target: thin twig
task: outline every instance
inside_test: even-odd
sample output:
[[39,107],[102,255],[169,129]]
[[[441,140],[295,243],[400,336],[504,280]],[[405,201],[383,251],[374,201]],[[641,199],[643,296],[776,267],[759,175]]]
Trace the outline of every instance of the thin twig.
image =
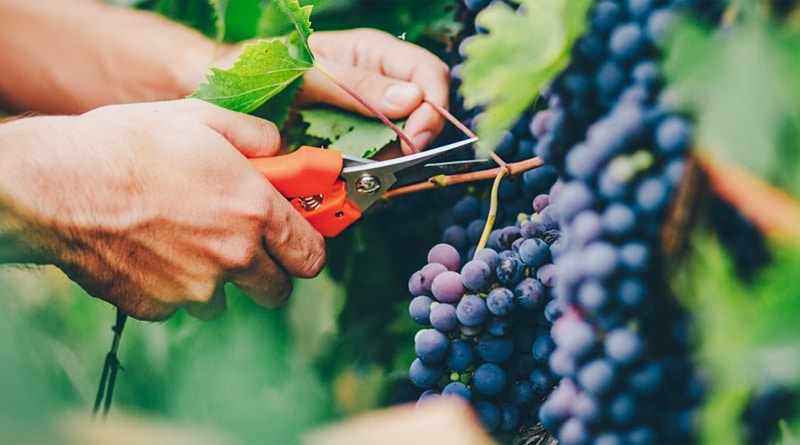
[[433,189],[445,186],[491,179],[495,178],[502,169],[508,173],[512,171],[518,174],[545,164],[540,158],[535,157],[523,161],[507,164],[507,167],[496,167],[496,168],[452,175],[440,175],[430,178],[427,182],[423,182],[397,188],[386,192],[383,197],[387,199],[401,195],[416,192]]
[[354,90],[352,88],[336,79],[331,72],[317,61],[315,61],[314,64],[315,68],[322,73],[322,74],[341,88],[362,105],[366,108],[376,117],[393,130],[397,134],[400,139],[406,143],[413,153],[419,152],[419,150],[406,134],[382,113],[375,107],[370,104],[365,100]]
[[451,123],[466,135],[470,138],[476,138],[477,136],[465,125],[461,122],[446,109],[435,103],[431,101],[426,98],[424,101],[442,115]]

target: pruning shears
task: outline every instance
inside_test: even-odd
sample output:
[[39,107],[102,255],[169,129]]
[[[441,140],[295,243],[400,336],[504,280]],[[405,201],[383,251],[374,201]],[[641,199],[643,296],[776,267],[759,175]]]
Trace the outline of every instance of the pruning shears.
[[343,154],[337,150],[306,146],[302,146],[290,154],[273,157],[250,158],[250,160],[273,186],[290,201],[294,208],[324,236],[333,238],[360,218],[363,212],[374,204],[388,191],[398,187],[426,181],[436,175],[462,171],[482,161],[457,161],[433,163],[431,161],[447,156],[477,141],[477,138],[469,138],[418,153],[382,161],[377,161]]

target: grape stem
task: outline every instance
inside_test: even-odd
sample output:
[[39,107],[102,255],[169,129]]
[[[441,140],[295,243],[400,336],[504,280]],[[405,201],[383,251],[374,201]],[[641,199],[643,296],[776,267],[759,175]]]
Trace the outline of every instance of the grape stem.
[[490,205],[483,231],[475,250],[476,254],[486,246],[496,218],[498,203],[498,197],[499,187],[503,177],[509,173],[508,165],[499,167],[492,186],[490,198]]
[[381,112],[377,108],[370,104],[364,99],[354,90],[344,83],[340,81],[325,67],[317,61],[314,62],[314,67],[326,77],[346,92],[385,124],[397,134],[400,139],[408,145],[412,152],[417,153],[419,150],[406,134]]
[[491,179],[496,178],[501,172],[505,171],[503,175],[512,173],[516,174],[536,168],[544,164],[540,158],[535,157],[521,161],[507,164],[507,167],[500,167],[472,172],[449,175],[437,175],[424,182],[409,185],[390,190],[385,193],[383,197],[387,199],[401,195],[452,185]]

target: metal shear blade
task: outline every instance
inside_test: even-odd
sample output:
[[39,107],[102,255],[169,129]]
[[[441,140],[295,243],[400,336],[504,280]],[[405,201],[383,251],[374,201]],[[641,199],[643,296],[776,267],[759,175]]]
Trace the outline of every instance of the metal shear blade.
[[[477,141],[477,138],[470,138],[414,154],[383,161],[368,161],[355,165],[352,159],[349,166],[343,167],[341,177],[346,182],[348,199],[363,211],[376,202],[381,196],[398,182],[399,176],[406,172],[423,169],[433,160],[453,153]],[[403,182],[413,183],[413,180],[409,182],[404,180]]]

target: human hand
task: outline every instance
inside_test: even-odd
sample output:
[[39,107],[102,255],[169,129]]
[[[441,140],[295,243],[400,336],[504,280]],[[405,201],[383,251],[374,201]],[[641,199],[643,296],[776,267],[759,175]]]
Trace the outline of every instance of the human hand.
[[[271,307],[282,303],[292,291],[289,276],[312,277],[320,271],[325,261],[324,240],[245,158],[276,155],[281,141],[276,127],[267,121],[226,110],[198,100],[188,100],[108,106],[74,117],[30,117],[0,125],[0,236],[13,230],[26,248],[24,261],[56,264],[91,295],[110,301],[135,319],[163,320],[182,307],[198,318],[212,318],[225,309],[224,283],[232,282],[260,304]],[[13,263],[16,258],[0,258]]]
[[[448,106],[449,71],[446,64],[427,50],[384,32],[372,29],[358,29],[345,31],[317,32],[311,35],[309,44],[318,62],[330,71],[335,77],[355,90],[368,102],[390,118],[408,117],[404,130],[416,147],[421,149],[428,145],[444,126],[444,117],[423,100],[428,100],[444,108]],[[304,84],[299,96],[300,102],[323,102],[369,115],[366,109],[317,70],[311,70],[304,76]],[[404,142],[400,145],[405,154],[413,153],[410,148]]]

